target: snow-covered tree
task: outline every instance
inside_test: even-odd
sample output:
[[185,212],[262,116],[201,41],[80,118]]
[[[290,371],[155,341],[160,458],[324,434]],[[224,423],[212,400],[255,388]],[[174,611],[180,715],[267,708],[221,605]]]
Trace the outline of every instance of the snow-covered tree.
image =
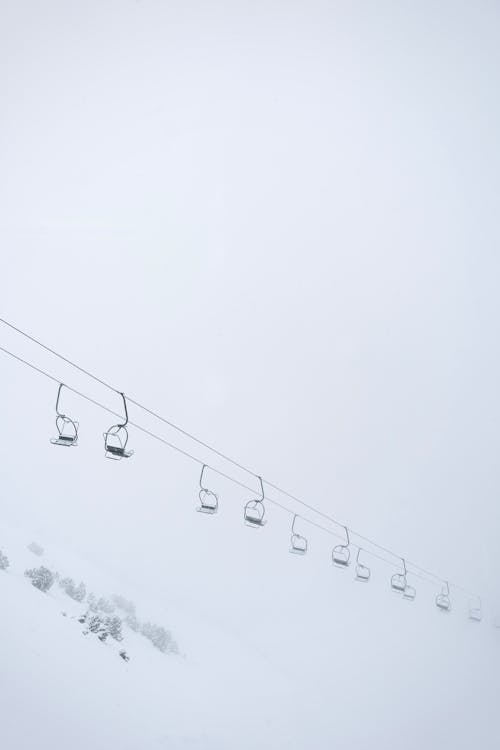
[[77,587],[72,578],[66,577],[59,580],[59,584],[64,590],[66,594],[77,601],[81,602],[85,599],[86,593],[86,587],[82,581]]
[[90,632],[97,633],[104,625],[104,620],[100,615],[97,614],[90,616],[87,620],[88,625]]
[[87,617],[87,623],[89,631],[97,635],[102,642],[103,642],[107,639],[108,633],[104,619],[101,615],[97,614]]
[[9,560],[7,556],[0,550],[0,570],[6,570],[9,566]]
[[116,640],[119,641],[123,640],[122,627],[122,621],[117,615],[112,617],[107,617],[105,621],[105,627],[110,636]]
[[54,582],[54,573],[44,566],[38,567],[40,568],[29,569],[25,571],[24,575],[31,579],[32,585],[44,592],[48,591],[52,586]]
[[74,586],[74,582],[72,578],[68,577],[64,577],[59,579],[59,585],[67,594]]
[[164,653],[171,652],[178,652],[177,645],[173,640],[170,632],[161,626],[147,622],[142,626],[141,633],[151,641],[154,646]]
[[76,587],[75,588],[73,594],[73,598],[77,601],[81,602],[85,600],[86,594],[86,588],[84,583],[80,581],[80,584]]
[[130,613],[125,619],[125,623],[135,632],[139,632],[141,628],[141,624],[137,617],[134,613]]
[[98,611],[97,602],[97,597],[92,592],[88,594],[87,599],[89,611],[96,612]]

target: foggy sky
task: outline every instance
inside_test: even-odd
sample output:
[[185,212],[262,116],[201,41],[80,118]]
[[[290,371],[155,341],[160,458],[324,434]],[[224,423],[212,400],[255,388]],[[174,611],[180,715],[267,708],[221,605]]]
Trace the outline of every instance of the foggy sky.
[[[287,554],[290,517],[270,506],[267,528],[254,532],[241,524],[246,492],[215,475],[209,479],[220,495],[221,515],[207,519],[195,513],[199,467],[131,429],[130,445],[137,451],[129,463],[103,460],[102,432],[114,420],[68,393],[64,407],[82,423],[79,449],[61,452],[51,446],[56,386],[1,355],[1,446],[2,517],[42,538],[70,546],[129,581],[145,580],[162,597],[174,596],[242,634],[284,666],[299,643],[309,643],[317,658],[296,655],[299,675],[320,674],[328,697],[330,664],[337,661],[354,685],[377,683],[373,675],[387,669],[386,720],[404,690],[418,702],[423,732],[440,727],[438,711],[466,711],[453,745],[470,740],[479,724],[486,744],[494,736],[484,717],[494,687],[484,665],[498,662],[498,634],[490,626],[499,592],[497,429],[500,414],[498,341],[499,43],[498,3],[154,2],[3,2],[0,30],[1,81],[1,315],[275,483],[436,573],[484,594],[489,619],[472,636],[462,596],[444,625],[432,605],[437,589],[414,579],[419,594],[411,612],[387,592],[391,569],[373,560],[374,586],[360,588],[330,566],[331,537],[303,524],[312,551],[303,561]],[[0,342],[115,410],[121,406],[111,393],[0,327]],[[224,463],[133,408],[130,417],[225,471]],[[471,697],[459,687],[473,684],[485,692]],[[367,710],[373,695],[367,688],[360,700]],[[289,499],[269,494],[300,512]]]

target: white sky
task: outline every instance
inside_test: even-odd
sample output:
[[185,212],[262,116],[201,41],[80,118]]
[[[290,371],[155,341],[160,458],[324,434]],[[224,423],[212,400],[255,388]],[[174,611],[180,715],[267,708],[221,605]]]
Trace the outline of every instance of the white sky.
[[[1,314],[149,406],[353,527],[464,586],[481,590],[492,604],[498,594],[498,480],[499,366],[498,343],[499,49],[499,3],[133,2],[3,2],[0,28],[1,102]],[[209,520],[194,513],[199,468],[133,431],[130,443],[137,453],[128,464],[103,461],[101,432],[111,423],[106,415],[68,395],[66,409],[81,421],[81,445],[63,454],[50,445],[56,387],[2,356],[1,505],[5,518],[40,535],[69,543],[125,576],[147,578],[251,636],[264,648],[311,636],[311,623],[317,623],[319,645],[327,655],[329,626],[349,629],[349,618],[376,619],[381,631],[426,632],[433,659],[440,645],[433,608],[434,589],[420,583],[414,622],[404,621],[386,591],[389,568],[374,565],[378,578],[363,602],[346,587],[341,620],[328,621],[337,573],[330,567],[330,539],[310,528],[311,559],[290,562],[287,554],[289,517],[270,508],[268,527],[257,534],[241,526],[243,491],[214,477],[221,499],[221,517]],[[115,408],[114,396],[1,329],[0,342]],[[450,651],[470,648],[456,612],[449,621]],[[282,635],[296,596],[308,613],[299,630]],[[171,438],[169,430],[131,410],[131,417]]]

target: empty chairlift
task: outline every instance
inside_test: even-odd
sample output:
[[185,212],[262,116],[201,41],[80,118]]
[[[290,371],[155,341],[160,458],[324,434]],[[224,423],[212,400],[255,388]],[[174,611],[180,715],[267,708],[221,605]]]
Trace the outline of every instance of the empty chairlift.
[[346,543],[344,544],[336,545],[332,551],[332,561],[334,565],[341,568],[345,568],[349,566],[350,562],[350,541],[349,530],[345,525]]
[[401,558],[403,565],[403,572],[394,574],[391,578],[391,587],[394,592],[402,595],[404,599],[412,601],[416,598],[416,588],[408,584],[407,577],[407,570],[405,558]]
[[105,457],[110,459],[119,460],[133,456],[134,451],[127,450],[128,437],[127,423],[128,425],[128,413],[126,399],[124,393],[120,392],[122,397],[125,416],[125,421],[112,426],[105,432],[103,433],[105,450]]
[[68,447],[77,445],[79,423],[59,411],[60,394],[64,384],[59,385],[56,402],[56,426],[58,434],[57,437],[51,439],[51,443],[55,445],[59,445]]
[[261,497],[258,499],[253,499],[247,502],[244,507],[244,521],[246,525],[255,528],[264,526],[266,522],[264,518],[265,514],[263,479],[259,476],[258,478],[260,482],[261,490]]
[[406,562],[404,558],[402,558],[403,568],[403,572],[394,574],[391,578],[391,587],[394,592],[403,595],[408,585],[407,580],[407,573]]
[[441,593],[436,596],[435,602],[437,607],[440,611],[447,612],[451,611],[451,604],[449,583],[445,581],[445,586],[441,592]]
[[477,596],[477,602],[475,607],[471,600],[469,603],[469,619],[478,622],[482,621],[482,607],[481,598]]
[[204,471],[207,466],[203,463],[199,483],[200,487],[199,494],[200,505],[197,509],[198,512],[209,514],[215,514],[218,510],[218,495],[214,492],[203,486],[203,479]]
[[369,582],[371,575],[371,571],[369,567],[361,563],[359,559],[362,549],[358,547],[358,551],[356,559],[355,580],[362,582]]
[[306,554],[308,547],[308,543],[306,538],[295,531],[295,522],[297,518],[297,515],[294,516],[291,529],[290,546],[290,552],[295,554],[302,555]]

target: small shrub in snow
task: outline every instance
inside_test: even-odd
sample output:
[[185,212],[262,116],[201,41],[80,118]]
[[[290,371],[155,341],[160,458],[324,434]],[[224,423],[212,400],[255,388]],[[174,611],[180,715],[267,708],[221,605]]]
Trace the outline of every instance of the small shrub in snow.
[[80,584],[76,587],[75,588],[72,595],[75,600],[80,602],[84,601],[84,600],[86,596],[86,588],[84,583],[80,581]]
[[109,600],[104,597],[97,598],[95,594],[89,593],[87,599],[88,605],[90,610],[94,612],[102,612],[106,614],[111,614],[115,611],[115,607]]
[[107,631],[111,637],[118,641],[123,641],[122,626],[122,620],[116,616],[112,617],[107,617],[104,624]]
[[123,650],[119,652],[119,654],[122,659],[127,662],[130,661],[130,657],[127,655],[126,651]]
[[173,640],[170,632],[161,626],[160,626],[147,622],[142,626],[141,633],[152,642],[154,646],[164,653],[170,652],[171,653],[178,653],[177,644]]
[[31,542],[27,547],[32,553],[38,556],[39,556],[43,555],[44,551],[43,547],[35,542]]
[[108,635],[104,619],[101,615],[96,614],[87,619],[87,623],[89,631],[97,635],[102,642],[104,642]]
[[80,602],[84,600],[86,595],[86,587],[82,581],[77,587],[72,578],[67,577],[59,580],[59,584],[64,590],[66,594],[75,600]]
[[95,614],[87,619],[89,631],[95,633],[99,632],[99,630],[103,628],[104,624],[103,618],[99,615]]
[[92,614],[90,611],[82,615],[77,620],[82,624],[87,624],[88,631],[84,631],[84,635],[90,632],[96,634],[103,643],[109,636],[118,641],[123,640],[122,627],[122,620],[118,617],[105,617],[101,614]]
[[0,552],[0,570],[6,570],[9,566],[9,561],[6,555],[1,551]]
[[134,613],[130,613],[125,619],[125,623],[135,632],[139,632],[141,628],[141,624],[137,617]]
[[54,582],[54,573],[44,566],[38,567],[40,568],[29,569],[25,571],[24,575],[31,579],[32,585],[44,592],[48,591],[52,586]]

